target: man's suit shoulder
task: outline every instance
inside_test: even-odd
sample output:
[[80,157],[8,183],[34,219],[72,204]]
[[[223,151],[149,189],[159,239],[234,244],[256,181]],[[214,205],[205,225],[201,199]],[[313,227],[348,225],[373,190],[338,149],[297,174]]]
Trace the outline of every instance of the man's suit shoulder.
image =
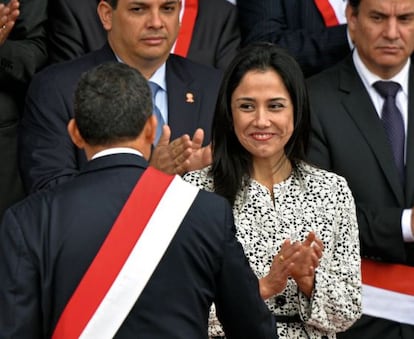
[[221,15],[219,16],[224,18],[231,14],[236,13],[237,13],[237,10],[235,5],[226,0],[200,0],[199,3],[199,15],[201,16],[205,15],[211,20],[211,16],[215,17],[219,14]]
[[338,64],[337,64],[310,77],[306,79],[308,86],[312,86],[325,83],[330,82],[330,83],[334,81],[338,78],[339,70],[342,67]]
[[[207,191],[203,189],[200,189],[197,198],[199,203],[203,205],[205,204],[205,208],[204,206],[203,209],[208,210],[212,210],[216,209],[220,211],[223,211],[229,208],[231,209],[229,202],[223,197],[219,195],[216,193]],[[190,183],[187,184],[191,185]]]
[[167,61],[167,67],[172,67],[178,75],[182,71],[189,72],[193,78],[200,79],[204,81],[207,79],[211,79],[220,80],[222,76],[222,71],[215,68],[214,67],[191,61],[190,59],[179,56],[174,54],[170,54],[169,58]]
[[198,229],[198,231],[207,236],[209,234],[208,238],[214,238],[221,239],[221,241],[226,241],[234,235],[235,229],[231,205],[226,199],[213,192],[210,192],[200,189],[196,198],[189,212],[186,217],[185,221],[188,221],[192,228]]
[[94,51],[75,59],[50,65],[35,75],[32,82],[31,87],[37,87],[41,88],[45,86],[54,88],[62,86],[65,91],[69,91],[68,85],[75,86],[80,78],[81,74],[104,62],[111,62],[111,55],[103,49],[102,50]]

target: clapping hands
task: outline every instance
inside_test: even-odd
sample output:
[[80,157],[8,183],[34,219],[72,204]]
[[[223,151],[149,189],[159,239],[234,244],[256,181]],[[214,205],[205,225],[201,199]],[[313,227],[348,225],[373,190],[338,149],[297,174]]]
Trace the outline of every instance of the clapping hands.
[[315,275],[315,269],[319,266],[319,262],[322,256],[324,246],[321,240],[317,238],[314,232],[310,232],[305,240],[301,244],[299,254],[294,262],[291,272],[291,276],[295,281],[302,292],[309,297],[313,290]]
[[310,232],[303,242],[296,242],[292,243],[289,239],[284,241],[278,254],[274,257],[271,268],[267,276],[259,280],[261,296],[265,299],[281,292],[286,286],[289,277],[293,277],[299,288],[306,296],[310,297],[313,290],[315,275],[315,271],[318,266],[323,253],[323,244],[321,240],[317,238],[314,232]]

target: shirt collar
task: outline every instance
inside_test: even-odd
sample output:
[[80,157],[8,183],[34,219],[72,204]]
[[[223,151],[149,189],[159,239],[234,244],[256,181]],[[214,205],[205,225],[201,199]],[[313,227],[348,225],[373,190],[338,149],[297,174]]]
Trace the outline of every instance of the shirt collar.
[[139,151],[135,149],[127,147],[113,147],[98,152],[90,159],[92,160],[101,157],[109,155],[124,153],[133,154],[143,157],[143,154]]
[[[166,92],[167,91],[166,86],[166,81],[165,77],[166,71],[166,63],[164,62],[155,72],[151,77],[149,80],[155,83],[162,89]],[[124,63],[124,61],[114,52],[116,58],[118,62]]]
[[167,91],[166,86],[166,81],[165,77],[166,73],[166,63],[163,63],[156,71],[151,77],[149,80],[155,83],[166,92]]
[[[360,76],[366,87],[371,87],[377,81],[384,80],[377,75],[371,72],[365,65],[361,59],[357,50],[358,49],[354,49],[353,56],[353,60],[357,71]],[[411,61],[409,57],[406,63],[399,73],[398,73],[393,77],[389,79],[386,79],[386,81],[393,81],[399,83],[404,94],[408,95],[408,88],[409,70]]]

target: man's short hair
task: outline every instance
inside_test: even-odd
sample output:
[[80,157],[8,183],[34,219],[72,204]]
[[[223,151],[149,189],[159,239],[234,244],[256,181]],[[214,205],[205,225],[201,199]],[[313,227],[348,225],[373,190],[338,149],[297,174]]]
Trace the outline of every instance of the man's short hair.
[[105,1],[114,9],[116,9],[116,8],[118,4],[118,0],[102,0]]
[[81,135],[89,145],[106,145],[135,139],[142,131],[145,124],[152,113],[152,99],[147,80],[143,77],[139,71],[123,63],[113,62],[100,65],[82,75],[75,92],[74,111],[74,117]]

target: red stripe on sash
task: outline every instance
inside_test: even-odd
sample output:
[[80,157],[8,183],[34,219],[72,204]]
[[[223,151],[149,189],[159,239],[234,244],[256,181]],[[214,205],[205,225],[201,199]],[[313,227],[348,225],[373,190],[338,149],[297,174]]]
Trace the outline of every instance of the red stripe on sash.
[[148,167],[134,188],[102,245],[94,259],[74,292],[60,317],[53,334],[53,339],[72,339],[79,337],[90,320],[113,283],[139,238],[166,190],[174,177],[163,173],[153,168]]
[[336,14],[329,1],[330,0],[315,0],[315,3],[323,17],[326,27],[335,26],[339,24],[338,18],[337,20]]
[[361,263],[362,275],[362,282],[367,285],[391,291],[414,296],[414,267],[404,265],[384,263],[366,259],[362,259]]
[[174,51],[174,53],[183,57],[187,57],[188,52],[191,42],[198,10],[198,0],[186,0],[185,3],[184,13],[182,18],[180,30],[177,39]]

